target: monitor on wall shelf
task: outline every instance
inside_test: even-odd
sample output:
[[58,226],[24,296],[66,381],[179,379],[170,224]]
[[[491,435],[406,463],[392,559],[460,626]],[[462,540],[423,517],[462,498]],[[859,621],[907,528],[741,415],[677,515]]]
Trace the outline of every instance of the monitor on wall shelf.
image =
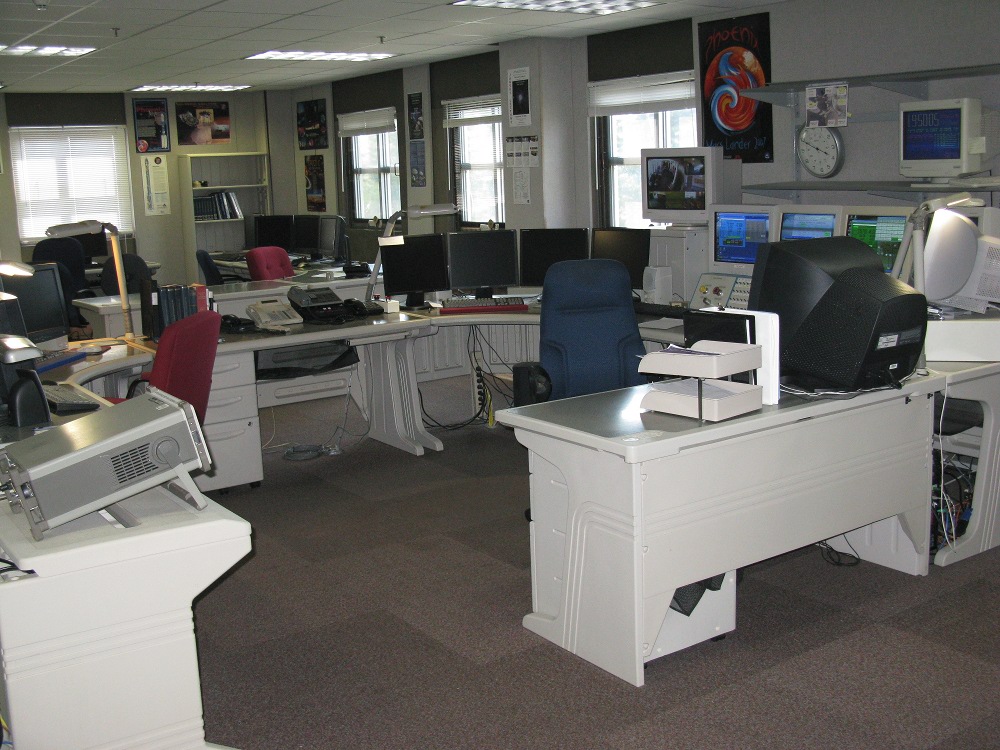
[[406,294],[405,303],[401,307],[412,310],[428,307],[424,297],[425,293],[450,290],[451,286],[448,271],[446,247],[443,234],[428,234],[424,235],[406,235],[382,239],[380,245],[382,277],[385,294],[390,297]]
[[982,108],[979,99],[957,98],[943,100],[904,102],[899,105],[899,171],[903,177],[945,182],[951,178],[983,172],[987,146],[983,130]]
[[708,207],[712,204],[736,204],[742,200],[742,162],[738,159],[725,159],[721,147],[689,147],[691,148],[642,149],[640,159],[643,196],[642,217],[652,222],[676,225],[705,225],[709,222]]
[[873,249],[880,256],[886,273],[891,271],[904,236],[907,220],[914,210],[914,206],[848,206],[843,209],[844,213],[845,229],[843,234],[860,240]]
[[565,260],[581,260],[589,257],[589,236],[587,228],[547,228],[543,229],[520,229],[519,248],[520,270],[520,286],[542,287],[546,271],[553,263]]
[[650,229],[616,228],[592,229],[591,257],[613,259],[622,262],[627,268],[633,290],[643,290],[643,279],[645,268],[650,265]]
[[924,246],[924,289],[929,303],[940,307],[984,313],[991,304],[1000,304],[1000,276],[995,259],[1000,257],[1000,238],[985,234],[966,216],[951,210],[939,210],[934,213]]
[[751,276],[759,248],[770,241],[774,225],[774,206],[733,205],[713,205],[710,209],[709,238],[709,272],[714,273]]
[[472,295],[478,298],[492,297],[498,288],[518,285],[517,246],[517,234],[515,230],[494,230],[490,231],[470,231],[447,234],[447,244],[449,275],[452,289],[462,295]]
[[843,234],[843,206],[809,205],[797,205],[776,206],[777,227],[773,236],[780,241],[823,238]]
[[2,277],[2,290],[17,297],[26,335],[36,347],[44,351],[60,351],[68,347],[68,332],[69,324],[66,304],[57,264],[51,263],[35,264],[35,273],[31,276]]

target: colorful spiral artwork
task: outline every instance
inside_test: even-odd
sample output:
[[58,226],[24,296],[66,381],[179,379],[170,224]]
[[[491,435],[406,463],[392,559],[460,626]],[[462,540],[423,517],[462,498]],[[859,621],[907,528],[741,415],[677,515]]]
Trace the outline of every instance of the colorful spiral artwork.
[[765,83],[764,70],[754,53],[743,47],[736,46],[726,48],[717,54],[707,69],[704,82],[704,95],[709,104],[712,121],[721,132],[732,135],[742,133],[752,125],[759,104],[757,100],[739,96],[742,89],[763,87]]

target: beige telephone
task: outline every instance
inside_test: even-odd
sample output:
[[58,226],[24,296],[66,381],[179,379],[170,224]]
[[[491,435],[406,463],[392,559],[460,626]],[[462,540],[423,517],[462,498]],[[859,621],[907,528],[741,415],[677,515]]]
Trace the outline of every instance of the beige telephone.
[[273,298],[261,300],[246,307],[247,314],[259,328],[270,330],[281,329],[286,326],[303,323],[302,317],[288,304],[286,299]]

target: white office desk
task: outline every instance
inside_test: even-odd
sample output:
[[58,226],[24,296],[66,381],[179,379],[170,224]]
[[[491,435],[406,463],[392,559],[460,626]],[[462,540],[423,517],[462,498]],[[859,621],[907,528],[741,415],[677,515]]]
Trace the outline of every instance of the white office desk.
[[28,573],[7,573],[0,577],[0,671],[3,679],[2,710],[18,750],[50,750],[74,748],[219,748],[205,742],[200,680],[191,607],[194,598],[251,550],[250,524],[204,497],[208,507],[199,512],[159,486],[122,502],[142,523],[126,530],[95,512],[46,532],[43,541],[35,542],[23,514],[13,514],[8,503],[0,503],[0,555]]
[[[932,393],[944,386],[943,375],[914,379],[901,390],[880,391],[845,401],[787,402],[735,419],[707,426],[686,418],[639,410],[644,386],[500,411],[497,420],[515,428],[516,438],[530,450],[532,610],[523,620],[527,628],[636,686],[643,685],[643,663],[727,632],[735,627],[735,569],[894,516],[916,556],[922,554],[926,571],[930,511]],[[726,573],[721,591],[708,591],[689,618],[669,608],[676,588]]]

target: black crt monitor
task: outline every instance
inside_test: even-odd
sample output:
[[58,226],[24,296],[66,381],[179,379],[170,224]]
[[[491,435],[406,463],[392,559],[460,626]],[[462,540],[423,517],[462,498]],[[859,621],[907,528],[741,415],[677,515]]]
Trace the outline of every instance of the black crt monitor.
[[517,231],[513,230],[450,232],[447,236],[448,263],[451,288],[467,295],[471,293],[477,298],[491,298],[498,288],[518,285]]
[[632,289],[642,289],[645,268],[649,265],[650,247],[650,229],[641,229],[611,228],[613,229],[594,229],[592,233],[591,258],[606,258],[618,260],[625,265],[629,273]]
[[898,384],[916,368],[926,333],[926,298],[914,289],[885,273],[881,259],[859,239],[838,237],[768,243],[759,253],[752,278],[748,309],[778,314],[781,381],[808,390],[829,388],[852,391]]
[[406,235],[396,239],[403,241],[382,245],[380,249],[384,291],[387,296],[407,295],[403,306],[407,309],[419,309],[427,307],[424,297],[425,293],[450,290],[451,286],[448,272],[447,255],[444,234]]
[[97,258],[104,258],[110,255],[108,240],[106,232],[103,228],[101,231],[95,234],[89,234],[74,235],[73,238],[80,242],[83,247],[85,256],[88,260],[92,261]]
[[25,335],[40,349],[48,351],[61,351],[67,347],[69,322],[66,304],[57,264],[53,263],[34,264],[35,272],[32,276],[18,276],[4,277],[2,281],[3,290],[17,297],[24,323]]
[[306,214],[302,215],[295,215],[293,221],[293,232],[294,252],[307,255],[313,260],[318,260],[323,257],[320,239],[320,217],[316,215]]
[[884,271],[891,272],[902,242],[907,222],[908,212],[890,214],[859,210],[847,212],[845,234],[861,241],[873,249],[883,262]]
[[295,242],[294,215],[254,215],[254,242],[253,247],[276,246],[284,249],[289,253],[294,252]]
[[538,287],[543,286],[545,274],[550,266],[554,263],[566,260],[583,260],[589,258],[589,237],[587,228],[554,228],[550,229],[520,229],[519,257],[520,261],[520,286]]
[[811,239],[831,237],[837,233],[839,216],[834,211],[812,211],[803,206],[801,210],[787,211],[782,212],[780,216],[779,241]]

